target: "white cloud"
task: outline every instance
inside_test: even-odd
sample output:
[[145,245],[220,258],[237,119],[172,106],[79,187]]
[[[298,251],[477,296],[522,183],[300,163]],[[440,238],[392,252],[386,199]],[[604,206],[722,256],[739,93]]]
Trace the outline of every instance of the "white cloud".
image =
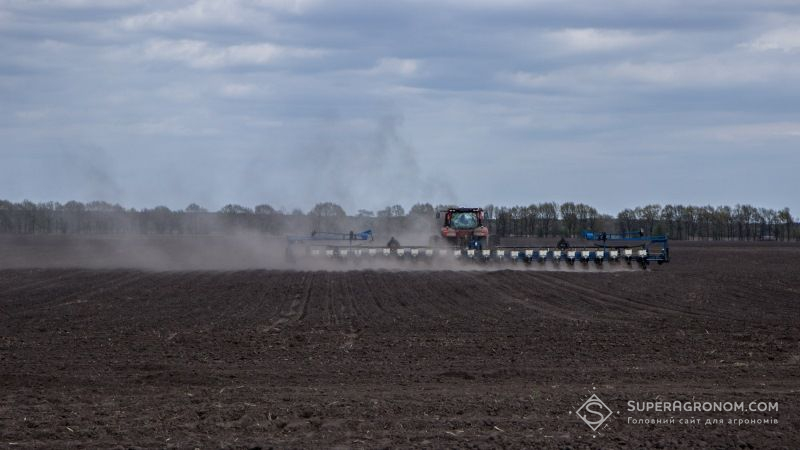
[[307,11],[321,3],[320,0],[252,0],[253,4],[258,6],[265,7],[270,9],[289,12],[297,14],[301,14]]
[[651,84],[674,84],[683,83],[689,81],[701,82],[709,79],[708,68],[714,68],[697,62],[657,63],[649,62],[640,63],[629,62],[624,62],[613,65],[607,69],[610,77],[622,80]]
[[18,111],[14,114],[18,119],[28,121],[36,121],[41,120],[46,118],[50,115],[52,111],[48,108],[40,109]]
[[800,122],[775,122],[771,123],[756,123],[729,125],[724,126],[710,127],[703,130],[702,134],[713,139],[724,141],[760,140],[771,139],[796,139],[800,138]]
[[532,88],[546,87],[552,83],[553,79],[552,75],[535,73],[519,71],[514,72],[502,72],[497,74],[495,78],[501,82],[521,87]]
[[220,134],[219,129],[213,127],[205,127],[200,129],[194,126],[191,119],[180,117],[165,117],[167,118],[156,119],[130,124],[128,128],[132,133],[143,135],[155,135],[186,136],[190,137],[197,136],[211,136]]
[[764,51],[777,50],[787,52],[800,50],[800,27],[791,27],[772,30],[747,43],[743,44],[743,47],[758,51]]
[[[477,170],[508,170],[500,164],[476,167],[472,156],[484,155],[487,148],[502,148],[510,157],[503,164],[524,174],[545,164],[560,151],[602,151],[614,156],[639,151],[641,145],[692,149],[701,155],[706,148],[752,147],[753,154],[774,149],[785,153],[781,168],[796,163],[799,125],[792,102],[799,94],[800,65],[797,20],[791,6],[761,5],[739,0],[686,10],[680,2],[656,0],[656,4],[626,0],[614,12],[596,2],[581,0],[579,7],[552,0],[480,0],[396,3],[359,1],[321,3],[316,0],[36,0],[0,2],[0,25],[4,35],[0,98],[5,117],[0,130],[4,151],[25,153],[29,149],[49,151],[55,142],[85,141],[117,151],[120,165],[146,167],[148,158],[128,156],[142,150],[173,155],[188,172],[209,166],[224,179],[238,179],[239,167],[221,168],[216,151],[223,140],[237,161],[248,161],[252,153],[312,148],[323,158],[326,150],[317,140],[341,142],[342,149],[361,143],[348,135],[373,136],[376,118],[389,114],[406,117],[403,131],[419,148],[423,167],[446,167],[452,175]],[[464,198],[502,197],[509,203],[521,189],[494,190],[454,181],[454,189]],[[248,191],[195,182],[197,177],[184,178],[186,196],[198,192],[238,193]],[[272,177],[296,176],[289,163],[269,165],[263,172]],[[175,146],[175,136],[189,137],[217,132],[213,139],[191,139],[191,145]],[[317,200],[315,191],[285,199],[288,204]],[[160,193],[136,199],[143,206],[165,201]],[[578,191],[542,191],[541,197],[584,195]],[[150,186],[148,179],[131,175],[131,189]],[[0,188],[39,184],[5,178]],[[763,196],[792,190],[763,188]],[[332,132],[317,131],[333,120]],[[35,180],[37,170],[19,175]],[[730,7],[722,16],[717,9],[724,3]]]
[[147,0],[35,0],[27,2],[25,6],[30,8],[43,7],[51,8],[54,7],[58,8],[81,9],[107,9],[122,8],[144,4]]
[[411,76],[417,73],[420,66],[420,61],[413,59],[389,58],[381,58],[372,69],[367,72],[373,75],[388,75]]
[[244,116],[246,117],[241,118],[241,123],[249,127],[258,128],[278,128],[284,126],[285,122],[281,120],[275,120],[267,119],[260,117]]
[[11,13],[9,12],[4,11],[0,10],[0,25],[4,26],[12,23],[13,17]]
[[220,90],[221,94],[226,97],[234,98],[243,97],[250,95],[256,91],[256,86],[251,84],[230,83],[223,86]]
[[639,63],[631,62],[618,63],[608,68],[608,76],[623,81],[628,81],[647,84],[685,86],[726,86],[746,83],[759,82],[780,78],[782,74],[796,72],[796,68],[779,64],[747,61],[733,55],[725,57],[709,57],[672,62],[643,62]]
[[164,40],[160,39],[150,41],[141,49],[140,54],[143,59],[181,62],[191,67],[209,69],[233,66],[260,65],[266,65],[285,58],[303,58],[321,56],[322,50],[286,47],[269,43],[246,44],[227,46],[215,46],[203,41],[193,40]]
[[170,10],[159,10],[148,13],[131,16],[124,18],[120,21],[123,28],[131,30],[148,29],[165,29],[179,26],[209,24],[236,24],[241,22],[245,16],[244,12],[239,2],[235,0],[200,0],[182,8]]
[[197,0],[181,8],[157,10],[142,14],[134,15],[122,18],[119,22],[123,28],[130,30],[163,29],[172,29],[183,26],[218,25],[222,24],[235,25],[253,21],[257,19],[258,25],[262,27],[268,23],[272,23],[270,12],[285,12],[295,14],[302,14],[317,4],[317,0]]
[[574,91],[586,89],[596,90],[603,87],[615,86],[627,89],[636,85],[643,85],[673,87],[718,87],[765,82],[793,77],[800,74],[800,62],[750,61],[737,54],[721,56],[713,56],[669,62],[653,61],[627,61],[585,65],[577,65],[540,73],[520,71],[499,73],[494,77],[502,83],[523,88],[535,89],[556,88]]
[[171,83],[167,85],[159,88],[155,91],[159,96],[174,102],[188,102],[196,100],[203,97],[202,88],[197,85],[192,85],[184,83]]
[[657,38],[654,36],[644,36],[621,30],[608,30],[589,28],[569,28],[545,34],[547,39],[557,46],[556,50],[572,52],[593,52],[610,51],[630,48],[651,42]]

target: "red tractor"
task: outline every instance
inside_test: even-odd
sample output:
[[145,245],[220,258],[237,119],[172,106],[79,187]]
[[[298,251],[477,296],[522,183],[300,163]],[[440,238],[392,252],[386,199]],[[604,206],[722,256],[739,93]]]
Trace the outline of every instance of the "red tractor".
[[451,208],[444,211],[437,212],[437,218],[441,218],[441,214],[444,213],[444,221],[441,230],[441,237],[445,239],[450,245],[459,247],[463,249],[473,249],[480,250],[489,248],[489,229],[484,223],[484,211],[480,208]]

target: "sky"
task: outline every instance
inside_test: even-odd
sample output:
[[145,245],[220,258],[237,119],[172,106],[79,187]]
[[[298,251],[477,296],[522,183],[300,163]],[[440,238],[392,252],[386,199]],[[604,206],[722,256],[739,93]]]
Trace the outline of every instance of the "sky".
[[425,202],[468,206],[529,204],[547,201],[585,202],[607,213],[648,203],[714,205],[745,203],[800,212],[800,2],[771,0],[531,1],[499,0],[420,1],[214,0],[185,1],[99,0],[0,0],[0,198],[16,201],[102,200],[136,208],[164,205],[177,210],[193,202],[213,210],[229,203],[309,210],[316,202],[336,201],[349,212]]

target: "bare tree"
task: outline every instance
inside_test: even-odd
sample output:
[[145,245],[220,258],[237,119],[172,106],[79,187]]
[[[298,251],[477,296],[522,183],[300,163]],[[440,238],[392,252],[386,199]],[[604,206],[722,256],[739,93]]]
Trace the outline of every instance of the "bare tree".
[[191,203],[185,208],[185,212],[194,213],[208,212],[206,211],[208,210],[195,203]]
[[366,218],[366,217],[370,218],[375,216],[375,214],[373,211],[364,209],[359,209],[357,213],[357,217],[359,217]]
[[317,203],[309,213],[314,229],[320,231],[327,231],[328,228],[334,229],[338,228],[339,224],[346,216],[344,209],[339,205],[331,202]]
[[[278,233],[285,229],[308,228],[310,223],[317,229],[348,229],[356,225],[393,232],[421,222],[417,218],[433,218],[436,210],[443,210],[453,206],[422,203],[412,205],[407,216],[401,204],[389,206],[375,214],[367,210],[359,210],[356,217],[349,217],[339,205],[329,202],[317,204],[307,215],[296,209],[289,216],[264,203],[251,208],[235,204],[228,204],[217,212],[210,212],[193,202],[183,210],[172,211],[166,206],[137,210],[104,201],[58,203],[54,202],[34,203],[28,200],[17,203],[0,199],[0,233],[119,233],[205,233],[211,231],[225,231],[228,227],[247,228],[269,233]],[[645,229],[648,234],[667,233],[672,239],[800,239],[800,232],[788,208],[777,210],[744,204],[734,206],[652,205],[621,210],[615,217],[602,214],[588,204],[568,202],[561,205],[550,202],[511,207],[486,205],[484,218],[494,236],[521,235],[547,237],[560,233],[574,237],[581,229],[631,231]]]
[[792,237],[792,230],[794,223],[792,216],[788,207],[779,211],[777,216],[779,223],[781,223],[783,227],[783,231],[781,235],[783,239],[789,241]]
[[569,237],[573,237],[575,233],[578,223],[577,206],[572,202],[568,202],[561,204],[560,209],[562,224],[564,228],[565,232]]
[[409,216],[431,217],[435,215],[434,207],[429,203],[418,203],[413,205],[409,211]]
[[557,224],[559,207],[555,202],[550,202],[548,203],[542,203],[538,205],[538,209],[541,216],[542,232],[541,234],[545,237],[553,236],[553,230]]

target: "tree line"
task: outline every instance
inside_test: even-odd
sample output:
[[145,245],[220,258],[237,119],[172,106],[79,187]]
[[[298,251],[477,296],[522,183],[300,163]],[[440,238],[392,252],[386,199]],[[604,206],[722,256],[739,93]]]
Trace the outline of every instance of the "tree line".
[[[233,229],[250,230],[273,234],[302,233],[314,230],[343,232],[368,228],[388,234],[411,229],[435,232],[440,223],[434,214],[450,206],[418,202],[407,211],[400,205],[392,205],[377,211],[362,209],[350,215],[339,205],[331,202],[319,203],[307,212],[297,209],[287,212],[263,203],[252,208],[231,203],[214,212],[193,203],[179,211],[164,206],[136,209],[100,201],[84,203],[75,201],[35,203],[27,200],[19,203],[0,200],[0,233],[27,234],[203,234],[228,232]],[[653,204],[620,211],[616,216],[599,213],[597,209],[582,203],[544,202],[525,206],[502,206],[488,205],[484,207],[486,222],[494,236],[575,237],[583,230],[618,232],[641,231],[647,234],[667,234],[671,239],[690,240],[800,240],[800,228],[787,207],[777,210],[749,205],[721,206],[663,205]]]

